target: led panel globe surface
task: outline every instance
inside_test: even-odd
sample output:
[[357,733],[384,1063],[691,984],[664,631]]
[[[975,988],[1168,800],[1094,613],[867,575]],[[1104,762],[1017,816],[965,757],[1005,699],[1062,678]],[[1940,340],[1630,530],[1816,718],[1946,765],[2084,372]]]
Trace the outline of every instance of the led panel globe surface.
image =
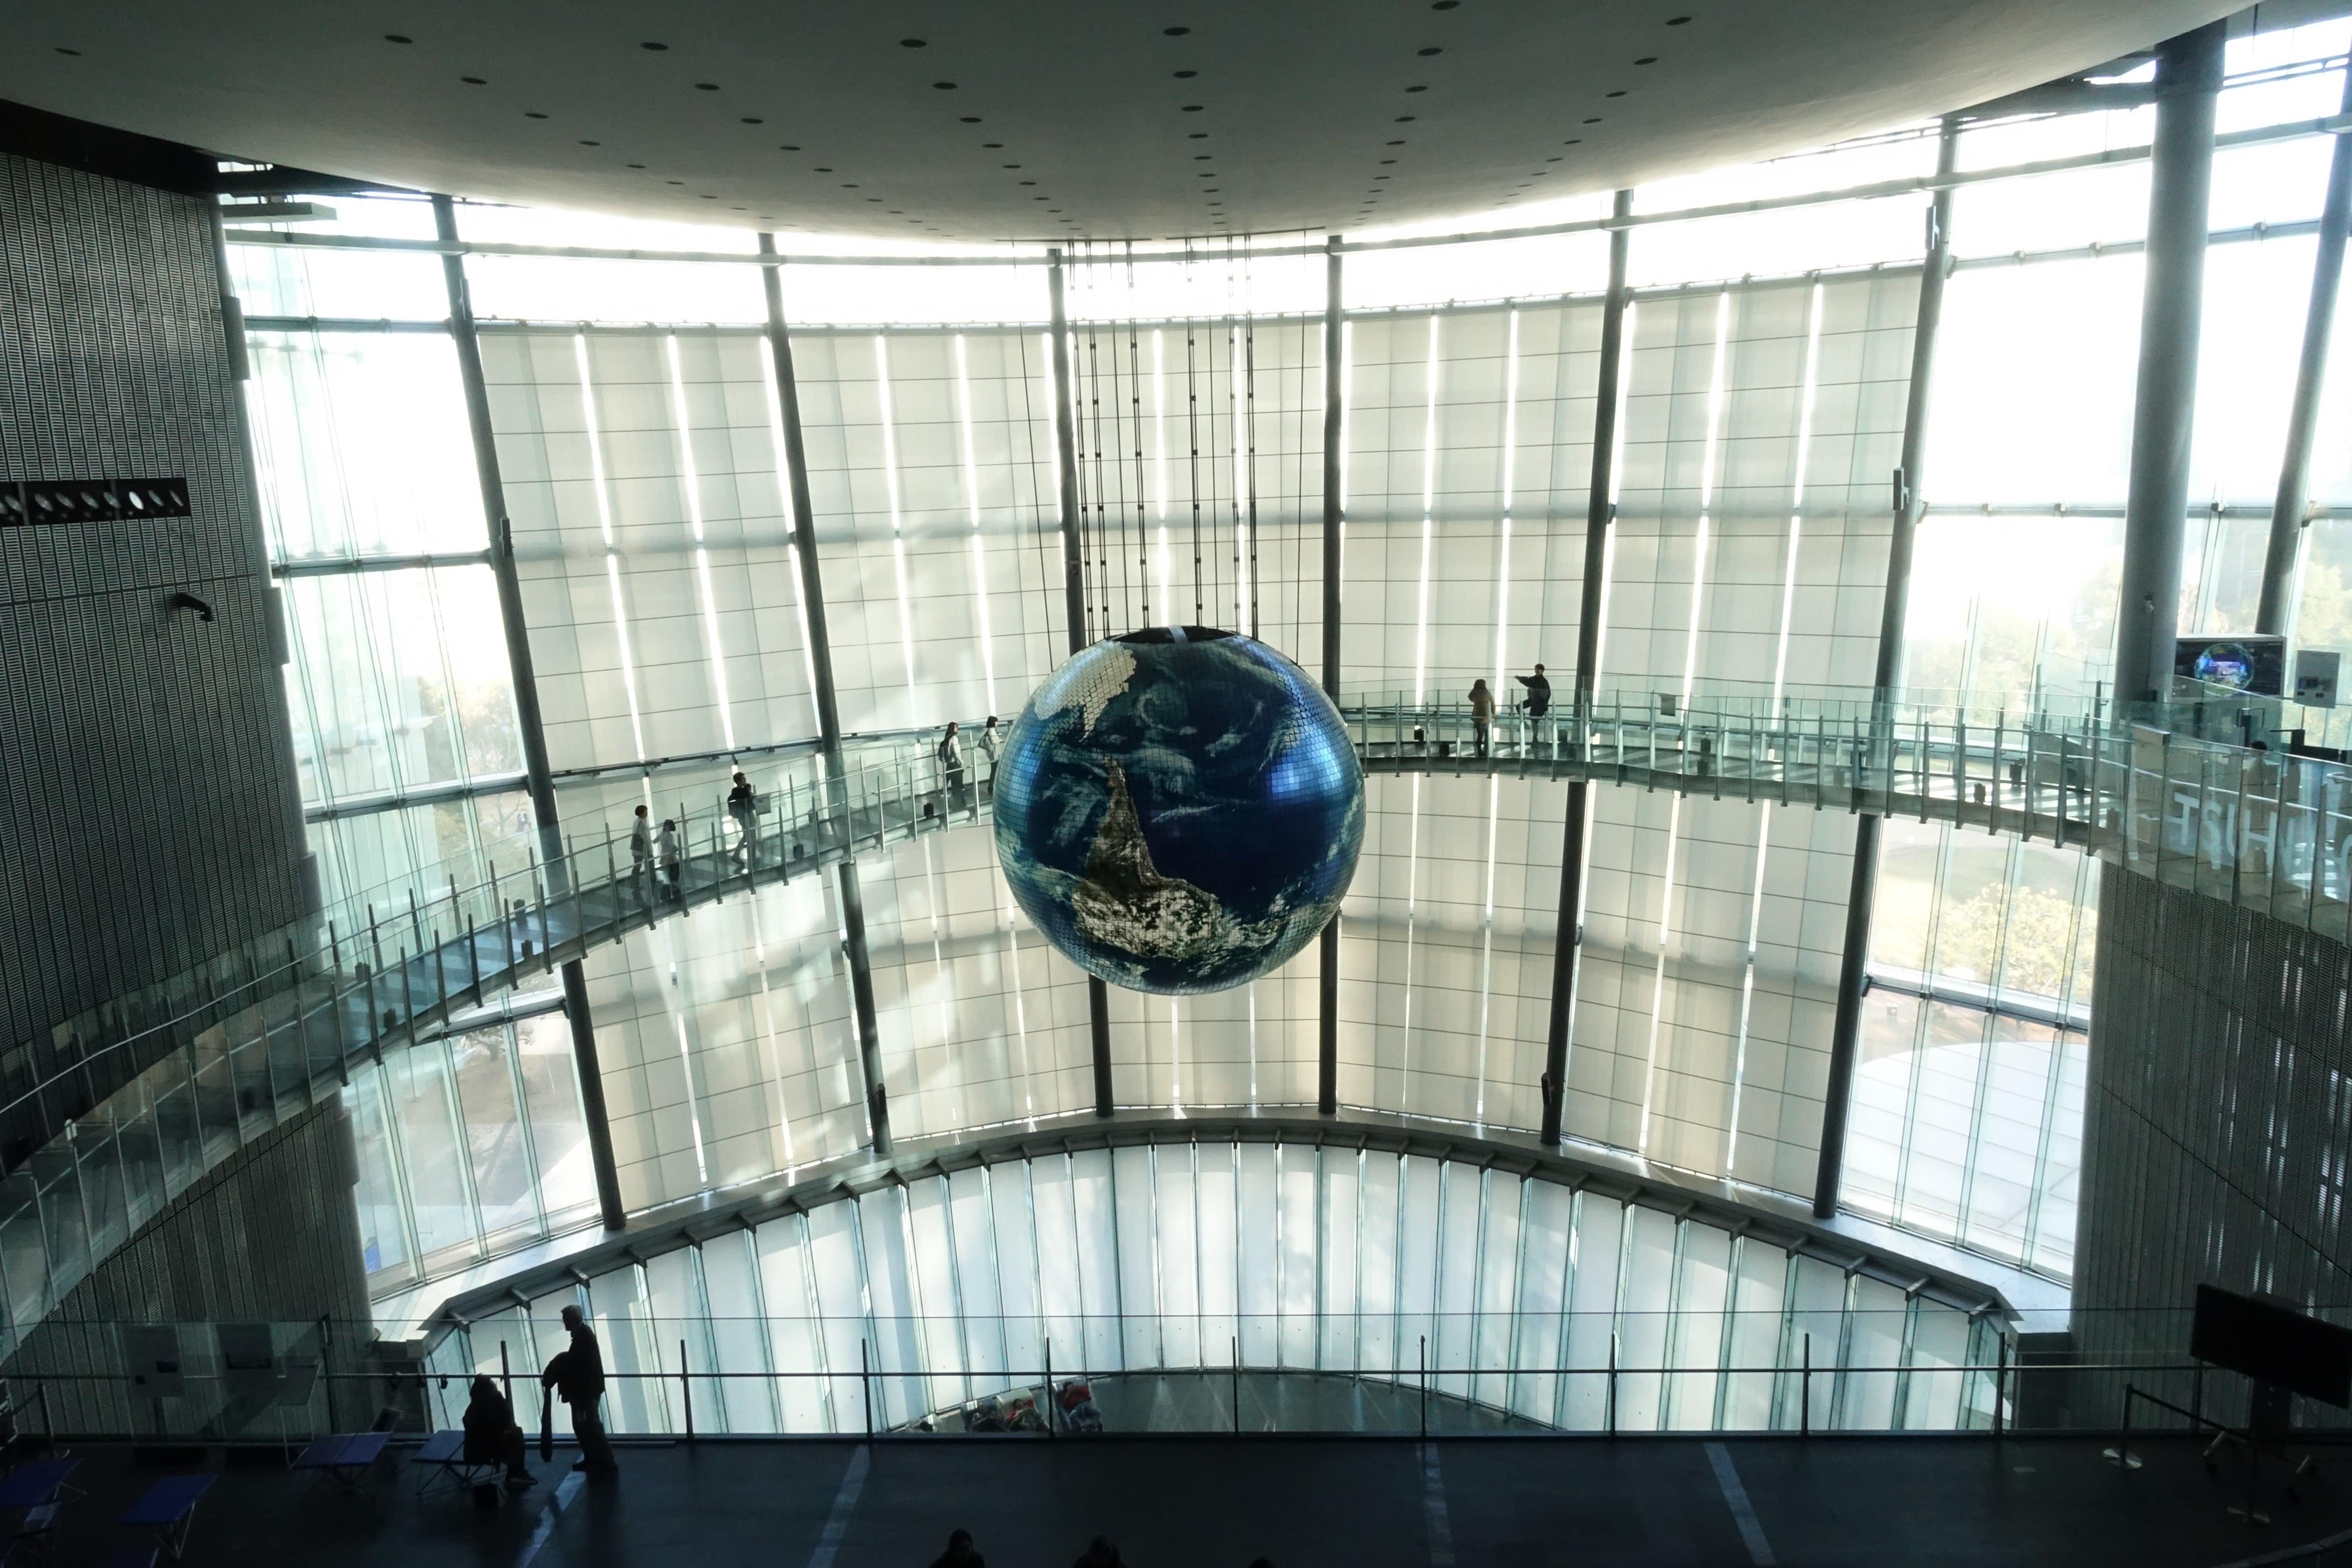
[[1356,868],[1364,829],[1363,776],[1335,707],[1301,668],[1276,650],[1247,637],[1189,626],[1151,630],[1102,641],[1076,655],[1037,689],[1012,726],[994,781],[993,808],[999,856],[1013,892],[1031,920],[1075,963],[1108,982],[1139,991],[1178,995],[1229,989],[1271,971],[1297,952],[1334,915]]

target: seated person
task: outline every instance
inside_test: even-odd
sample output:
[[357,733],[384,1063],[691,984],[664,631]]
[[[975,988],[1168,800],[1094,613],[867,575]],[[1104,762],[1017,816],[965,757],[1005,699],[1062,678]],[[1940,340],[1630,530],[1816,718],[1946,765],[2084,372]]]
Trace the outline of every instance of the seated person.
[[466,1435],[465,1456],[469,1463],[505,1466],[507,1485],[520,1489],[533,1484],[527,1464],[525,1438],[498,1383],[488,1375],[478,1375],[471,1386],[469,1401],[462,1420]]

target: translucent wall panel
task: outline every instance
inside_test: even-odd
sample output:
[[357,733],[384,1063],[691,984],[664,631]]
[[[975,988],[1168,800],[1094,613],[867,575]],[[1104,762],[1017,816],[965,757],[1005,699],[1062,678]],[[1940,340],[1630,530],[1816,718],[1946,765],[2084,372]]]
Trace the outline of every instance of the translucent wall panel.
[[438,1274],[594,1219],[595,1195],[567,1019],[556,1010],[424,1043],[361,1069],[342,1093],[353,1121],[360,1168],[358,1194],[363,1259],[372,1288],[380,1291]]
[[1533,1129],[1540,1124],[1540,1082],[1547,1042],[1566,785],[1528,780],[1441,776],[1368,778],[1367,828],[1363,856],[1340,914],[1339,1095],[1343,1103],[1485,1125]]
[[421,805],[367,810],[309,824],[308,842],[319,859],[323,897],[330,905],[356,899],[363,905],[372,894],[383,908],[404,907],[408,888],[437,884],[450,864],[523,869],[539,851],[529,795],[519,789],[493,794],[478,794]]
[[588,955],[588,980],[625,1204],[633,1211],[849,1152],[865,1143],[866,1132],[834,878],[820,873],[698,911],[691,921],[670,921]]
[[[1870,687],[1885,570],[1884,479],[1898,451],[1916,282],[1888,278],[1731,289],[1638,302],[1630,331],[1619,513],[1611,542],[1599,693],[1640,707],[1706,703],[1717,693],[1770,702],[1791,693],[1864,696]],[[1565,1120],[1570,1133],[1696,1171],[1805,1194],[1813,1184],[1853,833],[1852,819],[1731,802],[1605,789],[1594,793]]]
[[1010,716],[1067,647],[1058,625],[1062,582],[1049,370],[1044,334],[1013,332],[794,335],[795,361],[835,673],[844,728],[852,732],[942,724],[952,718],[972,727],[992,711]]
[[454,343],[445,333],[254,331],[247,339],[252,374],[247,386],[257,468],[273,556],[279,560],[481,550],[488,542]]
[[[1810,1352],[1814,1424],[1877,1430],[1984,1426],[1985,1373],[1991,1344],[1976,1320],[1937,1298],[1793,1254],[1760,1237],[1467,1163],[1286,1143],[1198,1143],[1093,1150],[928,1175],[831,1201],[592,1279],[586,1296],[617,1385],[607,1410],[621,1431],[678,1430],[679,1373],[693,1377],[697,1431],[839,1431],[907,1424],[987,1394],[1033,1393],[1045,1377],[1202,1369],[1209,1377],[1170,1385],[1174,1405],[1193,1404],[1231,1367],[1346,1373],[1430,1389],[1546,1425],[1589,1430],[1793,1429],[1803,1417],[1800,1365]],[[472,1364],[524,1351],[518,1321],[485,1319],[470,1328]],[[531,1303],[533,1323],[580,1295],[569,1290]]]
[[780,482],[782,432],[766,342],[755,333],[486,333],[482,350],[552,765],[559,769],[728,751],[814,735],[815,725],[788,503]]
[[[1092,1108],[1093,1086],[1082,974],[1052,950],[1013,904],[997,864],[992,836],[983,831],[958,831],[916,838],[859,866],[892,1130],[898,1138],[942,1133]],[[1060,1016],[1073,990],[1077,994],[1076,1026]]]
[[1151,996],[1114,987],[1108,993],[1115,1100],[1119,1104],[1185,1110],[1219,1107],[1312,1105],[1318,1092],[1319,946],[1312,943],[1281,968],[1240,988],[1196,996]]
[[1343,686],[1465,700],[1471,680],[1484,677],[1509,703],[1520,694],[1512,679],[1543,661],[1557,685],[1571,685],[1587,507],[1601,313],[1596,303],[1360,318],[1349,325],[1349,404],[1346,409]]

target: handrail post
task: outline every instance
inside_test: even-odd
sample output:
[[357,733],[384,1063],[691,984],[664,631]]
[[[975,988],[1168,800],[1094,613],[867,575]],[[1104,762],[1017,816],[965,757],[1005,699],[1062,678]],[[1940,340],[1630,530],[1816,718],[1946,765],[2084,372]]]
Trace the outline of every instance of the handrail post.
[[1428,1434],[1428,1388],[1427,1378],[1426,1333],[1419,1336],[1419,1371],[1420,1440],[1426,1444]]
[[860,1372],[862,1402],[864,1407],[866,1439],[869,1444],[873,1441],[875,1434],[868,1342],[861,1335],[860,1347],[861,1368]]
[[2141,1461],[2132,1457],[2129,1449],[2133,1400],[2139,1394],[2136,1387],[2127,1382],[2125,1388],[2119,1439],[2116,1447],[2103,1450],[2103,1457],[2119,1468],[2141,1468]]
[[1617,1392],[1619,1343],[1617,1332],[1612,1329],[1610,1338],[1604,1410],[1604,1431],[1613,1436],[1616,1429]]
[[685,1434],[689,1442],[695,1437],[690,1378],[688,1374],[688,1341],[682,1337],[680,1341],[682,1404],[684,1415]]
[[1801,1353],[1801,1436],[1810,1438],[1810,1386],[1811,1366],[1810,1345],[1811,1336],[1808,1332],[1803,1335]]
[[504,1393],[509,1410],[513,1409],[512,1377],[507,1341],[502,1336],[499,1341],[499,1350],[501,1372],[500,1375]]
[[2007,1380],[2009,1345],[2004,1336],[1998,1342],[1992,1406],[1992,1433],[1995,1438],[2001,1436],[2004,1430],[2004,1403]]
[[[1231,1343],[1232,1373],[1233,1420],[1234,1433],[1238,1435],[1241,1431],[1240,1383],[1241,1369],[1237,1336],[1234,1336]],[[1425,1398],[1424,1394],[1423,1433],[1425,1436]]]

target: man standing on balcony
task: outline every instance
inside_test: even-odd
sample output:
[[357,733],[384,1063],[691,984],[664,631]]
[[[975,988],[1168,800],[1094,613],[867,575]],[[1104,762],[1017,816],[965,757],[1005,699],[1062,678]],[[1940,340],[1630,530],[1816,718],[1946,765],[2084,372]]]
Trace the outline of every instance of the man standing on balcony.
[[1536,663],[1532,675],[1516,677],[1519,683],[1527,689],[1525,709],[1530,722],[1530,740],[1539,737],[1541,732],[1540,721],[1548,711],[1552,689],[1541,663]]
[[562,1308],[562,1321],[570,1336],[570,1348],[551,1359],[541,1373],[542,1385],[553,1389],[570,1408],[572,1425],[583,1454],[572,1468],[586,1472],[592,1481],[606,1480],[617,1475],[617,1467],[602,1420],[600,1405],[605,1386],[599,1343],[576,1304]]

